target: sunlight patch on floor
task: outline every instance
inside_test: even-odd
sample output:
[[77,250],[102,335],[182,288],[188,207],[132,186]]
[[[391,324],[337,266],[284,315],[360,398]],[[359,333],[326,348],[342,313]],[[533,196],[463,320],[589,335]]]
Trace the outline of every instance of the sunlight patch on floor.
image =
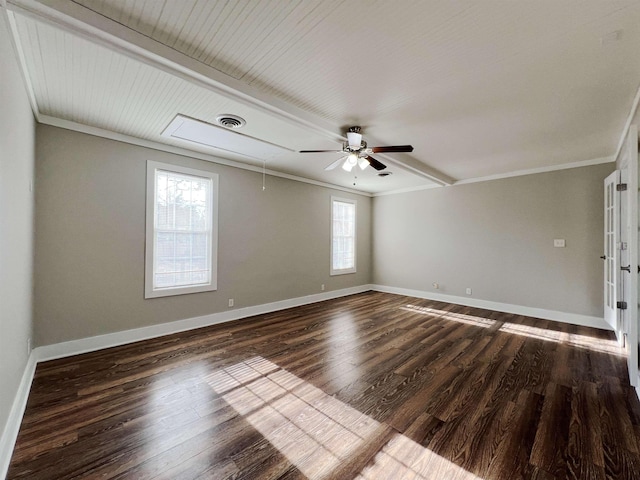
[[[527,325],[504,322],[498,331],[510,334],[514,334],[534,339],[544,340],[601,353],[609,354],[617,356],[625,356],[624,349],[621,348],[616,340],[609,340],[582,335],[563,332]],[[484,328],[488,328],[494,325],[498,321],[476,316],[449,312],[449,311],[417,306],[409,304],[399,308],[403,310],[418,313],[433,315],[443,319]]]
[[355,479],[360,480],[401,479],[429,480],[442,479],[471,480],[482,480],[482,478],[471,473],[401,434],[395,434],[392,438],[376,456],[372,465],[368,465]]
[[[382,424],[331,396],[316,387],[261,357],[255,357],[229,367],[213,372],[206,377],[208,384],[293,464],[303,474],[310,479],[319,480],[327,478],[346,461],[360,451],[365,451],[369,443],[391,431],[390,427]],[[400,434],[396,433],[375,455],[374,459],[360,472],[357,478],[375,480],[390,478],[426,480],[452,478],[475,480],[479,478]]]
[[418,313],[429,314],[458,322],[484,328],[488,328],[494,325],[496,321],[476,316],[457,313],[417,306],[410,304],[399,308],[402,310]]
[[623,351],[615,340],[608,340],[581,335],[551,330],[533,326],[509,323],[505,323],[498,331],[525,336],[532,338],[555,342],[575,347],[587,349],[592,351],[620,356],[624,355]]
[[339,356],[329,355],[326,362],[328,370],[329,376],[333,378],[343,377],[344,383],[352,383],[358,380],[358,370],[353,368],[345,368],[345,365],[360,365],[362,353],[361,349],[356,348],[359,337],[359,331],[351,315],[343,315],[339,317],[331,319],[328,326],[329,330],[328,342],[332,350],[339,353]]

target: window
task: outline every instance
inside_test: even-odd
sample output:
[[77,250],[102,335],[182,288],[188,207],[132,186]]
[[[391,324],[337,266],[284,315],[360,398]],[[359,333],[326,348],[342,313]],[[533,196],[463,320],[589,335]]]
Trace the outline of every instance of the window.
[[217,290],[217,205],[218,175],[212,173],[178,166],[147,161],[146,257],[145,274],[145,298],[149,298]]
[[332,232],[331,255],[331,275],[347,274],[356,272],[356,202],[353,200],[332,197]]

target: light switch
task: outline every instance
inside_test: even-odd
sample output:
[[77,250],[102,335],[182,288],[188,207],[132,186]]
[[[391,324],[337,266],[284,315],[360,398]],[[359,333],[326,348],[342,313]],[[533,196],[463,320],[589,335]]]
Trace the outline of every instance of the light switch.
[[565,243],[565,239],[554,239],[554,247],[558,248],[562,248],[566,246]]

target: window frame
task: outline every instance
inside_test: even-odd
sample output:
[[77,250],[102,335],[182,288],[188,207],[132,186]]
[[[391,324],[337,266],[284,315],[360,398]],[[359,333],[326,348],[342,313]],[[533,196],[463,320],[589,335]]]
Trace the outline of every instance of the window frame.
[[[356,273],[357,269],[357,200],[335,196],[331,196],[330,210],[331,210],[330,216],[331,220],[330,233],[330,275],[332,276]],[[353,263],[353,267],[341,269],[334,269],[334,202],[352,204],[354,208],[354,222],[353,245],[354,256]]]
[[[146,220],[145,243],[145,299],[164,297],[204,292],[217,290],[217,267],[218,237],[218,197],[219,185],[218,174],[208,171],[148,160],[146,168],[146,204],[145,208]],[[156,245],[155,225],[156,211],[156,171],[164,171],[177,174],[205,178],[211,181],[210,199],[211,203],[211,239],[209,247],[211,276],[209,283],[193,286],[177,286],[154,289],[153,284],[154,268],[154,260]]]

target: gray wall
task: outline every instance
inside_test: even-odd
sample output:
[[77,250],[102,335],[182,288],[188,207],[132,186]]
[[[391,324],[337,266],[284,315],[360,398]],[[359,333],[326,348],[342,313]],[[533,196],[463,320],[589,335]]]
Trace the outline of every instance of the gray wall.
[[[371,198],[275,177],[267,176],[267,190],[262,192],[262,175],[256,173],[48,126],[37,127],[36,206],[35,330],[37,345],[44,345],[229,310],[228,299],[233,297],[238,308],[318,293],[324,283],[327,291],[370,283],[371,247]],[[147,159],[209,170],[220,174],[219,212],[218,291],[144,300],[145,182]],[[357,274],[330,277],[330,198],[332,194],[358,200]]]
[[[603,252],[603,179],[615,169],[612,163],[596,166],[378,197],[373,200],[373,282],[377,284],[466,297],[465,288],[472,287],[473,298],[505,303],[601,317],[603,313],[602,261],[598,258]],[[567,248],[553,248],[553,238],[565,238]],[[433,289],[433,281],[440,284],[440,290]]]
[[0,433],[4,430],[13,401],[28,358],[27,342],[32,330],[33,199],[29,186],[33,178],[35,124],[30,106],[13,52],[4,16],[0,10]]

